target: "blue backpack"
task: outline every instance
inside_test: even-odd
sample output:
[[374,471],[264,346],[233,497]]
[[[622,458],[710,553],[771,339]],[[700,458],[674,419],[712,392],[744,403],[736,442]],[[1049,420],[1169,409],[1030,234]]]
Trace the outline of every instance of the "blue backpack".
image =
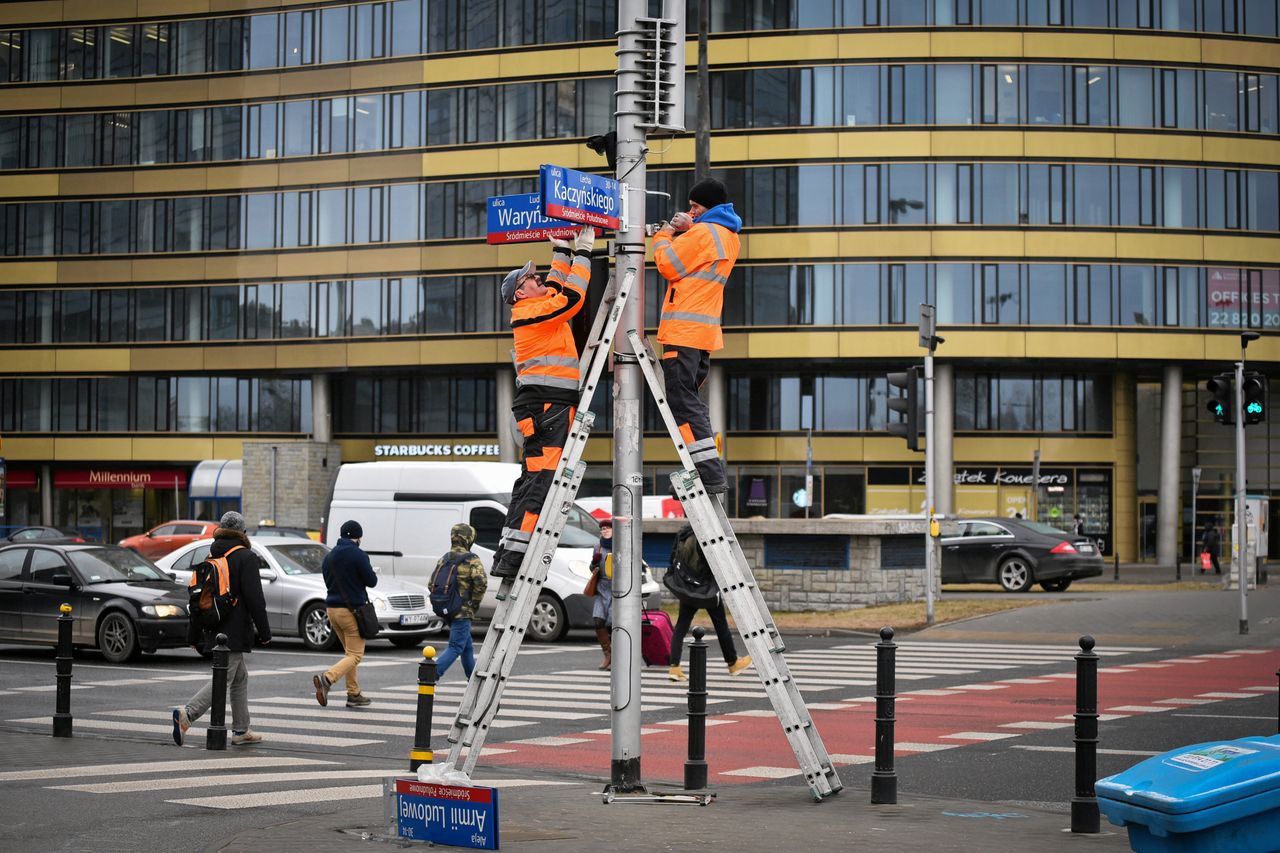
[[462,609],[463,602],[458,573],[461,562],[475,556],[470,552],[463,552],[452,557],[442,560],[433,573],[429,585],[429,599],[435,614],[447,620],[455,619]]

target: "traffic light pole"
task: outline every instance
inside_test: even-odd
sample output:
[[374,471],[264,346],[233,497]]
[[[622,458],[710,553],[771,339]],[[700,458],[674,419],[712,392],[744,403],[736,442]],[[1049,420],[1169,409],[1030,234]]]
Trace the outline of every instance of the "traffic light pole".
[[937,472],[935,468],[937,457],[934,439],[934,373],[933,352],[937,338],[930,332],[930,347],[926,354],[924,363],[925,385],[925,410],[926,456],[925,465],[927,521],[925,545],[926,579],[926,624],[932,626],[935,622],[934,593],[934,581],[938,575],[937,554],[934,513],[935,507]]
[[1240,604],[1239,633],[1244,636],[1249,633],[1247,606],[1248,568],[1248,535],[1246,513],[1245,432],[1244,393],[1244,366],[1247,341],[1243,339],[1241,359],[1236,365],[1235,378],[1236,492],[1236,536],[1233,544],[1237,562],[1237,577],[1239,585]]

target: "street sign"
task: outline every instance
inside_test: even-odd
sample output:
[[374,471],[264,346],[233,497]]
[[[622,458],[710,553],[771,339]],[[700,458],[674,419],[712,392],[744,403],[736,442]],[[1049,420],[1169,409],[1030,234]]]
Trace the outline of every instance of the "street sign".
[[523,194],[491,197],[487,201],[487,243],[491,245],[542,241],[550,237],[573,239],[581,227],[568,221],[549,218],[543,213],[540,193]]
[[936,309],[934,305],[924,303],[920,305],[919,328],[919,347],[932,351],[934,347],[934,339],[936,335]]
[[544,216],[616,230],[623,229],[621,184],[615,180],[559,166],[545,164],[540,167],[540,191]]
[[470,787],[419,782],[411,778],[396,778],[392,799],[395,832],[399,837],[449,846],[496,850],[499,846],[498,815],[498,790],[486,787]]

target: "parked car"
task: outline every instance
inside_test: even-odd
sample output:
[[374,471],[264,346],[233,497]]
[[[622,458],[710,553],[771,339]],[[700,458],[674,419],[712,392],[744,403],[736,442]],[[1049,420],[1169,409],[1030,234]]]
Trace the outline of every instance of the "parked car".
[[128,548],[152,560],[157,560],[178,548],[191,542],[211,537],[218,526],[217,522],[207,521],[177,520],[160,525],[145,533],[121,540],[118,544],[123,547]]
[[85,543],[89,541],[77,531],[63,530],[54,527],[42,526],[28,526],[17,529],[3,539],[8,542],[27,542],[31,541],[52,542],[59,542],[73,544]]
[[162,648],[186,647],[188,626],[187,592],[145,558],[132,551],[113,545],[44,543],[38,542],[0,546],[0,641],[56,646],[59,608],[64,602],[72,605],[72,645],[99,649],[108,661],[120,664],[140,652],[150,653]]
[[[250,539],[252,550],[263,563],[260,573],[273,636],[299,636],[310,649],[328,650],[338,647],[339,641],[328,620],[325,603],[326,589],[321,571],[323,561],[330,549],[326,545],[299,537],[269,535]],[[381,636],[400,648],[414,648],[428,636],[440,632],[446,625],[430,608],[427,588],[386,576],[379,576],[378,586],[368,591],[382,626]],[[203,540],[185,545],[158,561],[158,567],[183,585],[188,585],[193,566],[207,558],[213,540]]]
[[942,537],[942,583],[983,583],[998,582],[1005,591],[1022,593],[1038,582],[1045,591],[1064,592],[1074,580],[1102,575],[1104,562],[1094,542],[1085,536],[1070,534],[1044,523],[1016,519],[959,519],[960,535]]

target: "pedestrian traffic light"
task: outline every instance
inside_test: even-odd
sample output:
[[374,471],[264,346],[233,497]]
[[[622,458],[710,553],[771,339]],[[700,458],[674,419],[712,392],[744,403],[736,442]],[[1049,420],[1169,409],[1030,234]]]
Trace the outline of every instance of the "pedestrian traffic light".
[[1257,372],[1248,372],[1244,374],[1242,390],[1244,423],[1248,425],[1264,422],[1267,414],[1267,404],[1268,386],[1266,377],[1262,374]]
[[1229,425],[1236,423],[1233,414],[1233,394],[1234,374],[1229,372],[1216,375],[1207,381],[1205,387],[1210,396],[1207,406],[1208,411],[1212,414],[1216,422]]
[[615,131],[611,131],[602,135],[595,135],[588,137],[585,144],[589,149],[606,158],[609,168],[616,172],[617,162],[617,135]]
[[[887,429],[890,433],[904,438],[909,449],[914,451],[919,449],[918,435],[919,431],[918,400],[917,390],[920,367],[916,366],[906,371],[888,373],[886,376],[889,387],[887,401],[888,411],[900,413],[903,417],[901,421],[888,420]],[[895,387],[902,392],[897,397],[892,393]]]

